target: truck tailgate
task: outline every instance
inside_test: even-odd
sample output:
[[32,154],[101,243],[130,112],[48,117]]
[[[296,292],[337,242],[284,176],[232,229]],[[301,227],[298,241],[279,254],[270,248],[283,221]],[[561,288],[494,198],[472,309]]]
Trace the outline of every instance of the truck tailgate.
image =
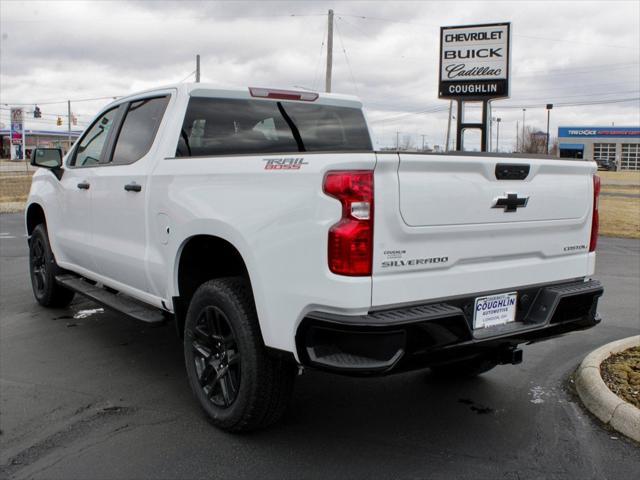
[[[424,301],[474,293],[498,291],[586,276],[593,272],[593,254],[588,253],[591,227],[594,163],[534,158],[474,155],[378,154],[375,176],[375,216],[372,300],[374,306]],[[495,170],[505,167],[522,179],[500,179]],[[529,173],[519,175],[520,166]]]

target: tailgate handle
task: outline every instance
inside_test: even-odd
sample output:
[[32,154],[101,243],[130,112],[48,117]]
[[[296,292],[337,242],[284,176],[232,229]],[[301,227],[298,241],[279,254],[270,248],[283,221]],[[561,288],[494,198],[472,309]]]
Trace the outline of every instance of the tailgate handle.
[[524,180],[528,175],[530,171],[530,165],[526,164],[515,164],[497,163],[495,170],[495,175],[498,180]]

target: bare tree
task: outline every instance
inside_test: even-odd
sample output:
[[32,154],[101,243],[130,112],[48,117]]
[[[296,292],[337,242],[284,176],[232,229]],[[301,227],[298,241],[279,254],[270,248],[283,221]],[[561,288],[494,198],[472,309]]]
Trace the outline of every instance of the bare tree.
[[526,153],[546,154],[546,150],[547,140],[546,133],[539,131],[535,130],[531,127],[527,127],[525,131],[524,138],[522,142],[521,152]]
[[402,136],[402,137],[399,148],[401,150],[411,150],[415,149],[415,144],[411,135],[407,134],[406,134]]

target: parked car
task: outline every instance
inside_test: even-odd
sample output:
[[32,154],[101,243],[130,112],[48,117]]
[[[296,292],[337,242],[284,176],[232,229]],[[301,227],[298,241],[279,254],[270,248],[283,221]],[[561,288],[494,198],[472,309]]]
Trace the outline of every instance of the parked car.
[[360,100],[349,96],[268,89],[222,90],[201,83],[151,90],[121,98],[104,108],[64,158],[58,149],[35,149],[32,163],[41,167],[34,175],[26,211],[31,279],[36,300],[45,307],[65,307],[77,292],[141,321],[158,323],[172,318],[183,341],[186,372],[196,399],[217,426],[230,431],[252,430],[275,423],[285,412],[300,365],[347,375],[381,375],[428,367],[436,375],[478,375],[500,364],[518,364],[523,357],[519,346],[598,324],[597,302],[604,289],[593,276],[597,238],[599,181],[595,163],[483,153],[419,154],[374,151]]
[[614,171],[618,170],[617,169],[617,164],[615,158],[605,158],[601,159],[597,159],[596,162],[599,170]]

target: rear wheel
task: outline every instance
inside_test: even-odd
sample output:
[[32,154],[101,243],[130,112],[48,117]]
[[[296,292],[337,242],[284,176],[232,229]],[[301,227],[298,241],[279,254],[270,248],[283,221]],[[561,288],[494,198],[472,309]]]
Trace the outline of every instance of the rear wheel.
[[273,424],[282,417],[291,397],[296,368],[295,364],[270,356],[263,345],[252,296],[247,282],[241,278],[224,278],[209,281],[200,286],[194,294],[188,310],[185,324],[184,351],[187,374],[192,389],[201,406],[215,425],[225,430],[236,432],[255,430]]
[[438,378],[472,378],[478,376],[491,370],[497,365],[497,361],[481,357],[476,357],[468,359],[460,360],[454,362],[430,367],[431,373]]
[[31,236],[29,243],[29,256],[30,274],[33,292],[36,299],[40,305],[47,307],[65,307],[71,302],[74,296],[74,292],[63,287],[56,282],[55,277],[63,272],[57,265],[49,243],[47,231],[44,225],[41,224],[36,226]]

